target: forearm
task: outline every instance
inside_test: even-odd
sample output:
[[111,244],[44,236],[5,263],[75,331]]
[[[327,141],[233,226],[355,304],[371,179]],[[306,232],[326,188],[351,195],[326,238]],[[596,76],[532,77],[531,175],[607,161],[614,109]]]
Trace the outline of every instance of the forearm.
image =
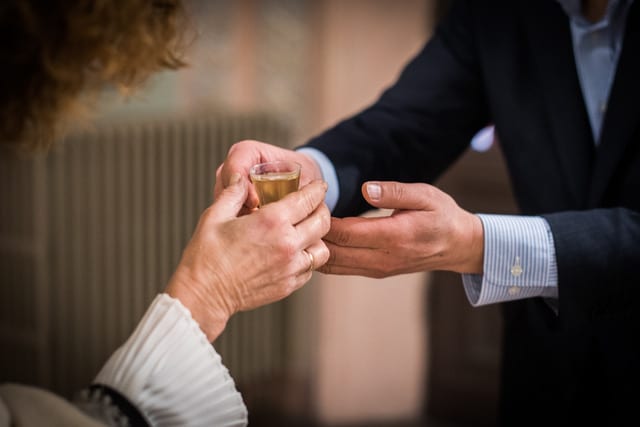
[[127,342],[113,354],[96,378],[94,383],[114,389],[139,410],[151,425],[218,425],[224,421],[225,425],[247,425],[247,411],[231,377],[221,359],[187,309],[177,300],[163,293],[156,298]]
[[197,323],[209,342],[213,342],[223,331],[232,313],[232,308],[224,304],[224,298],[220,295],[213,295],[207,292],[208,287],[200,285],[198,281],[193,279],[191,270],[183,267],[179,267],[172,277],[165,291],[171,297],[178,300],[184,307],[188,309],[196,323]]

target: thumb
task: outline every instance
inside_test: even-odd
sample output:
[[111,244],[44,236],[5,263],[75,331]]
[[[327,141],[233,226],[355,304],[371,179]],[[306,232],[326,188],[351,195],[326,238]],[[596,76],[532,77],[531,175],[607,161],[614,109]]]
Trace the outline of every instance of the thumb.
[[237,217],[247,198],[248,194],[248,182],[238,173],[234,173],[230,179],[229,184],[219,195],[211,207],[211,210],[215,211],[215,216],[222,220],[230,219]]
[[362,184],[362,193],[367,202],[376,208],[389,209],[430,210],[433,206],[433,192],[437,190],[432,186],[426,184],[418,183],[409,184],[389,181],[369,181]]

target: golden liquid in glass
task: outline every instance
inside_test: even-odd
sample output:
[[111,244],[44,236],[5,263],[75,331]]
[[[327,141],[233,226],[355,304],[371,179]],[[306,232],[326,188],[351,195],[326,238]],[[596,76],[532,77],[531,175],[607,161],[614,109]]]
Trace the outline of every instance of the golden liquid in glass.
[[299,186],[299,174],[295,173],[272,172],[250,177],[258,194],[260,201],[260,205],[263,206],[271,202],[278,201],[289,193],[297,191]]

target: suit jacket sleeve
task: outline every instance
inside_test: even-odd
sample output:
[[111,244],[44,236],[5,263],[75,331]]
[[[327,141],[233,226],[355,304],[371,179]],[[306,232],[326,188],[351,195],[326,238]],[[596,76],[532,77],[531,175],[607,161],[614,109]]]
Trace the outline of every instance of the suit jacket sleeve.
[[565,319],[580,322],[606,317],[630,316],[637,317],[637,299],[640,294],[637,284],[637,267],[640,263],[640,213],[631,209],[619,207],[615,208],[562,212],[544,215],[551,227],[555,244],[558,273],[560,313]]
[[340,186],[340,197],[333,213],[337,216],[358,215],[369,208],[360,193],[360,185],[366,180],[394,180],[404,182],[432,182],[465,150],[475,132],[489,122],[479,67],[477,61],[466,4],[457,2],[421,52],[407,65],[394,85],[386,90],[375,104],[310,141],[308,145],[324,152],[335,166]]

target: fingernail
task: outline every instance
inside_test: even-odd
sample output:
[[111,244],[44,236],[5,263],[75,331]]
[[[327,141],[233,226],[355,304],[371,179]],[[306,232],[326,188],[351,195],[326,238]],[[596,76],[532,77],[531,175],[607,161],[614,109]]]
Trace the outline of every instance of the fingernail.
[[240,182],[241,178],[241,176],[239,173],[235,173],[231,176],[230,181],[230,185],[234,185]]
[[380,200],[381,196],[381,187],[379,184],[371,183],[367,183],[366,188],[367,192],[371,200],[376,201]]

